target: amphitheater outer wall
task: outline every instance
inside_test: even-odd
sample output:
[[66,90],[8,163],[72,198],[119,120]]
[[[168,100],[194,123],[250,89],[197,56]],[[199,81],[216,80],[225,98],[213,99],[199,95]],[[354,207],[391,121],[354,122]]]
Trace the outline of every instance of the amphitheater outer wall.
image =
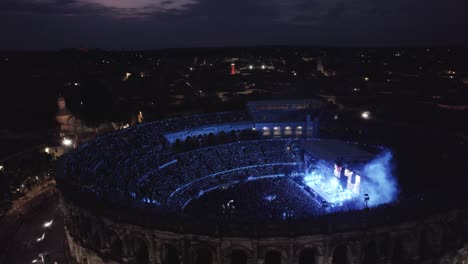
[[[269,237],[253,236],[236,237],[232,236],[191,234],[146,228],[95,215],[62,199],[65,222],[65,228],[71,254],[78,263],[95,264],[102,263],[149,263],[154,264],[177,263],[196,264],[200,263],[231,264],[231,255],[235,252],[243,255],[247,264],[267,264],[266,255],[274,252],[283,264],[300,264],[301,253],[306,251],[314,253],[312,263],[325,264],[332,264],[335,251],[339,248],[344,249],[344,264],[367,263],[369,256],[373,256],[372,263],[468,263],[468,248],[466,243],[468,231],[468,210],[464,209],[456,210],[426,218],[422,221],[409,221],[396,225],[362,229],[354,231],[298,236],[273,236]],[[172,249],[172,260],[168,259],[169,254]]]

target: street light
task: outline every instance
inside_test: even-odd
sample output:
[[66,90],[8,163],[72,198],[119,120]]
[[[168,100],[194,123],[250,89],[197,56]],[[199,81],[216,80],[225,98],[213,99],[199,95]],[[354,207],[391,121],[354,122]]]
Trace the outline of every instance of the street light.
[[68,147],[72,145],[72,140],[67,138],[64,138],[62,142],[63,145]]
[[43,226],[46,228],[50,227],[52,225],[53,221],[53,219],[47,222],[45,222]]
[[368,111],[365,111],[361,113],[361,116],[362,118],[367,120],[370,119],[371,115],[372,114]]
[[45,233],[43,233],[43,235],[35,240],[38,242],[42,242],[40,241],[44,240],[45,236]]

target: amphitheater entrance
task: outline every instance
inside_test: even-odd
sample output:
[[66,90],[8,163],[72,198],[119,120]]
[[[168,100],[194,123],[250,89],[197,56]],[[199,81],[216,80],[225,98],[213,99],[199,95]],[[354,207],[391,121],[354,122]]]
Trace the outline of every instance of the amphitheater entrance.
[[179,260],[178,251],[176,247],[175,246],[166,244],[166,245],[163,246],[162,253],[162,264],[179,264]]
[[397,264],[402,264],[407,263],[406,251],[405,248],[404,243],[404,239],[402,238],[398,238],[394,243],[393,251],[392,256],[392,263]]
[[272,251],[268,251],[265,256],[265,264],[281,264],[282,262],[282,257],[280,252],[273,250]]
[[299,256],[299,264],[313,264],[318,263],[316,260],[317,257],[316,250],[311,248],[307,248],[303,250],[302,250]]
[[230,259],[230,264],[246,264],[247,262],[247,256],[245,252],[241,250],[234,250],[231,252]]
[[364,254],[365,254],[364,257],[363,264],[373,264],[377,263],[378,258],[377,251],[377,246],[375,241],[373,241],[369,243]]
[[341,246],[336,247],[334,251],[333,252],[332,264],[348,264],[350,263],[349,256],[348,248],[344,245],[339,245]]
[[116,232],[108,230],[106,235],[107,239],[107,241],[106,245],[109,249],[109,253],[111,256],[118,257],[122,256],[122,243],[119,236],[118,236]]
[[149,264],[149,254],[147,244],[140,238],[135,238],[134,241],[134,255],[136,263],[141,264]]
[[210,250],[206,248],[201,248],[196,251],[195,262],[195,264],[212,264],[213,262],[212,258],[212,254]]

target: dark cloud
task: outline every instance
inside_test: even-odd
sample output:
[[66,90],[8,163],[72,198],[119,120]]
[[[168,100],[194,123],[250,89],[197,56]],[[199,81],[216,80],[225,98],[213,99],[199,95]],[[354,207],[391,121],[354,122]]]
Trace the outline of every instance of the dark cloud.
[[110,0],[21,0],[17,1],[13,0],[7,0],[3,5],[3,12],[16,13],[52,14],[63,15],[73,14],[76,15],[88,14],[99,15],[106,15],[116,17],[114,18],[143,17],[160,13],[183,11],[187,10],[191,6],[197,4],[197,0]]
[[[467,1],[457,0],[326,0],[130,0],[4,0],[0,12],[0,21],[5,27],[7,39],[0,43],[0,48],[37,47],[50,48],[84,46],[110,48],[149,48],[228,45],[285,44],[344,45],[399,45],[468,43],[463,24],[468,24],[468,19],[464,13],[468,6]],[[28,37],[37,40],[24,42]]]

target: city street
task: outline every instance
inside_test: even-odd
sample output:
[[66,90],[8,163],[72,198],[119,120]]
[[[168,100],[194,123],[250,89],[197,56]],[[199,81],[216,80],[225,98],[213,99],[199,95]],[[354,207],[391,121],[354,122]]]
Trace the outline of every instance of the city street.
[[63,218],[60,209],[57,195],[52,196],[54,197],[43,199],[25,214],[19,208],[16,216],[8,226],[8,230],[2,230],[2,244],[4,252],[3,258],[0,262],[5,264],[16,263],[43,263],[39,254],[43,254],[46,263],[75,263],[69,257],[64,230]]

